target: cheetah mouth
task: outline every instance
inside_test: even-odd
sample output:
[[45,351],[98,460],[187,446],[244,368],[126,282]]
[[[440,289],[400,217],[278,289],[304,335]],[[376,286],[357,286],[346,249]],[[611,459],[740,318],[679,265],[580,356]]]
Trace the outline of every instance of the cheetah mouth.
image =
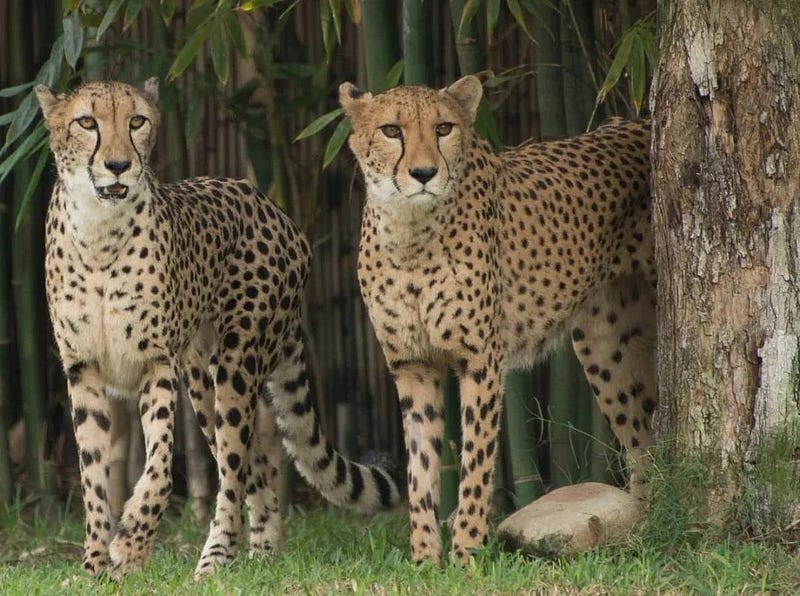
[[128,187],[120,183],[117,183],[106,186],[97,188],[99,194],[101,198],[116,199],[120,199],[125,198],[128,192]]

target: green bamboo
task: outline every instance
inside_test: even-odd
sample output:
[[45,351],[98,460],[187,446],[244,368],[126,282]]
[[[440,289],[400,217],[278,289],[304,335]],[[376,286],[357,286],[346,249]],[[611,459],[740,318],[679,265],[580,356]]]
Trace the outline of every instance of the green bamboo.
[[486,67],[486,60],[479,42],[479,32],[477,24],[477,16],[468,24],[460,29],[461,18],[465,4],[464,0],[450,0],[450,10],[460,71],[462,75],[474,74]]
[[[8,438],[9,425],[13,418],[11,398],[13,394],[13,381],[17,366],[15,346],[13,339],[13,300],[10,282],[11,278],[12,235],[11,196],[9,189],[10,183],[6,182],[0,190],[0,505],[10,503],[14,493]],[[10,102],[2,102],[3,112],[10,107]]]
[[365,56],[367,76],[367,84],[370,91],[375,92],[385,91],[389,86],[387,76],[392,67],[397,63],[401,56],[395,11],[396,3],[390,0],[361,0],[362,31],[364,36]]
[[[578,477],[578,461],[576,454],[577,445],[572,442],[574,434],[569,427],[576,422],[578,411],[578,403],[574,380],[581,371],[575,370],[568,349],[561,348],[552,355],[549,362],[550,372],[550,396],[549,403],[551,480],[556,487],[574,482]],[[537,85],[538,99],[541,115],[541,133],[544,140],[566,137],[566,119],[564,99],[564,82],[562,68],[561,28],[560,13],[555,6],[541,4],[538,18],[534,24],[534,33],[537,43]]]
[[433,56],[432,41],[433,37],[432,22],[432,8],[433,0],[403,0],[403,24],[402,28],[404,69],[404,83],[410,85],[431,85],[433,81]]
[[528,426],[528,420],[531,416],[530,406],[533,396],[533,381],[530,373],[512,372],[507,375],[505,386],[505,425],[509,439],[509,462],[513,485],[513,504],[516,509],[523,507],[541,495],[543,491],[543,483],[536,464],[536,450]]
[[[566,134],[570,137],[584,132],[593,110],[596,93],[596,82],[593,74],[596,64],[590,62],[591,58],[587,50],[595,45],[591,3],[581,2],[562,3],[561,22],[563,76]],[[613,482],[613,464],[616,460],[615,452],[609,447],[613,444],[613,436],[610,428],[604,419],[577,360],[573,357],[571,365],[579,378],[577,427],[581,432],[574,438],[578,448],[580,468],[579,478],[609,483]]]
[[[25,422],[27,473],[31,487],[36,493],[45,494],[48,487],[44,460],[45,440],[44,410],[46,395],[46,355],[45,342],[47,335],[46,321],[40,308],[41,298],[44,294],[42,274],[43,268],[43,212],[40,201],[34,201],[29,207],[12,241],[12,289],[15,307],[20,388],[20,394]],[[32,79],[32,74],[29,62],[25,57],[29,55],[27,28],[23,25],[30,22],[29,3],[24,0],[12,0],[10,7],[11,21],[21,25],[10,27],[10,42],[15,59],[11,65],[12,84],[19,84]],[[16,168],[12,188],[13,197],[12,202],[14,215],[19,212],[23,196],[32,172],[31,164],[29,160]]]

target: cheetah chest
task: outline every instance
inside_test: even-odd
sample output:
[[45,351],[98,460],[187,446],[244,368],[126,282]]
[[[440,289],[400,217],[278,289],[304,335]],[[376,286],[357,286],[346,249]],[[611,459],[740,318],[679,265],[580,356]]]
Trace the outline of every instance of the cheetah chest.
[[120,258],[106,269],[86,267],[80,259],[74,260],[61,279],[49,285],[48,290],[57,341],[75,361],[96,362],[111,392],[126,395],[134,394],[150,360],[163,353],[164,327],[162,292],[154,293],[152,288],[157,287],[158,274],[147,267],[142,261]]

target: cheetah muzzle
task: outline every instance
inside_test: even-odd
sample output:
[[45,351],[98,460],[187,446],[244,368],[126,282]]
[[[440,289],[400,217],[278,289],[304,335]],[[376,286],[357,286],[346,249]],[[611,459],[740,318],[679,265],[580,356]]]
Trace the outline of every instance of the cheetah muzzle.
[[[35,89],[46,120],[58,172],[46,222],[46,290],[55,337],[66,375],[79,457],[85,517],[83,567],[93,575],[108,570],[115,578],[142,565],[152,549],[154,535],[172,489],[173,438],[178,390],[183,384],[217,462],[219,486],[215,510],[195,574],[199,578],[234,558],[242,528],[241,508],[246,504],[249,517],[250,552],[274,552],[280,547],[282,527],[275,487],[279,462],[270,461],[264,440],[255,429],[258,394],[268,388],[284,443],[301,473],[333,503],[367,511],[393,506],[399,499],[398,486],[385,469],[348,462],[327,443],[311,404],[302,337],[300,303],[310,264],[309,243],[289,218],[246,181],[200,178],[160,185],[146,169],[158,126],[157,83],[153,78],[141,90],[119,82],[94,82],[57,96],[41,85]],[[117,520],[110,509],[109,464],[118,424],[112,399],[136,400],[145,436],[146,456],[144,471]]]
[[460,382],[462,443],[459,500],[452,526],[452,557],[461,562],[486,539],[505,371],[532,366],[571,329],[573,344],[601,408],[631,460],[635,474],[646,461],[646,450],[653,442],[649,421],[656,400],[654,379],[655,281],[650,223],[649,168],[650,123],[615,120],[576,138],[544,143],[530,143],[498,153],[476,136],[473,126],[482,91],[480,81],[469,75],[443,90],[402,86],[374,96],[345,83],[340,86],[340,102],[352,124],[349,144],[363,172],[367,198],[363,214],[358,265],[361,292],[399,393],[407,448],[412,559],[419,561],[441,557],[438,511],[440,458],[444,431],[442,390],[447,367],[455,369]]

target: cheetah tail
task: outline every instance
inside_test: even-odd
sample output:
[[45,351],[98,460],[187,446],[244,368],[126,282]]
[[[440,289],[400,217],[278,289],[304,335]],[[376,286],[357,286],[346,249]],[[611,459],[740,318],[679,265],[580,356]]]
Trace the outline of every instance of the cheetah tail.
[[363,465],[349,460],[334,450],[323,434],[312,401],[308,383],[304,350],[302,338],[285,347],[286,357],[273,373],[268,386],[285,446],[300,473],[313,486],[331,503],[366,513],[394,507],[400,501],[401,493],[397,480],[387,468],[375,465]]

